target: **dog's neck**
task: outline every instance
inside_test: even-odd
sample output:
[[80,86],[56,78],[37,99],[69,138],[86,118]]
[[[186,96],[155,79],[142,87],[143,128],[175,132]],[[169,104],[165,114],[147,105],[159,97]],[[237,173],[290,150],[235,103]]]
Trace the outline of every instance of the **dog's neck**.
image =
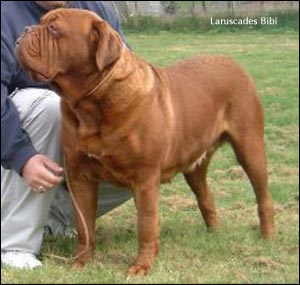
[[[70,108],[77,116],[84,131],[88,135],[99,132],[99,128],[105,126],[114,126],[120,122],[127,120],[129,116],[136,116],[141,106],[150,103],[153,98],[155,92],[151,91],[154,87],[155,75],[150,65],[139,59],[127,49],[123,51],[121,56],[113,66],[103,74],[101,74],[99,79],[99,74],[95,74],[91,77],[80,80],[72,78],[72,81],[64,81],[62,87],[62,93],[66,90],[73,93],[63,95],[63,100],[67,101]],[[85,86],[78,86],[78,82],[86,82]],[[83,96],[81,90],[89,90]]]

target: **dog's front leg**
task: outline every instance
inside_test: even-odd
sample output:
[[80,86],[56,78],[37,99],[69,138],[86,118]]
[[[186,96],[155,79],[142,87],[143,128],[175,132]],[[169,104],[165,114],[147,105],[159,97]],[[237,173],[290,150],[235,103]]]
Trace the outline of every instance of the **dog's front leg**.
[[137,258],[133,266],[131,266],[129,270],[129,274],[138,275],[146,275],[154,261],[158,253],[159,245],[159,222],[158,205],[159,187],[156,182],[152,185],[137,187],[134,191],[134,195],[135,203],[137,208],[138,216],[138,232],[139,250]]
[[89,169],[89,165],[84,156],[76,157],[73,153],[71,156],[67,156],[65,163],[69,191],[72,198],[74,208],[74,212],[76,216],[76,224],[78,235],[78,242],[75,254],[75,267],[82,267],[90,259],[94,252],[95,246],[95,225],[97,206],[97,193],[98,183],[94,180],[91,179],[91,172]]

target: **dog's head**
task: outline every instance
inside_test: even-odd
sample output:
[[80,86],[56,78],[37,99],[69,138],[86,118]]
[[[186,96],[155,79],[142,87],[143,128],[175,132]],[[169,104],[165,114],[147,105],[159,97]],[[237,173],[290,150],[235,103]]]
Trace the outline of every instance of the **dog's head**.
[[17,40],[16,47],[16,54],[22,66],[30,72],[33,78],[40,81],[49,82],[55,81],[58,76],[75,73],[79,73],[84,76],[96,71],[100,72],[108,66],[115,62],[120,56],[122,42],[117,32],[113,30],[110,26],[97,15],[90,11],[75,9],[58,9],[48,13],[42,17],[39,25],[27,27],[21,37]]

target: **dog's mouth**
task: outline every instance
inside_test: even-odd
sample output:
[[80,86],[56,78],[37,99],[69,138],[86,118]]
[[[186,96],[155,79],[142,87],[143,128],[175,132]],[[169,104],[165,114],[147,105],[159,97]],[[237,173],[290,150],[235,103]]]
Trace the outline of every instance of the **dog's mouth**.
[[50,81],[50,77],[46,75],[45,75],[42,73],[34,70],[30,68],[29,70],[27,67],[27,70],[31,76],[34,81],[45,83],[49,83]]
[[48,75],[42,72],[31,69],[28,70],[30,74],[33,79],[33,80],[46,84],[48,84],[52,82],[56,76],[58,72],[54,72],[50,75]]
[[41,73],[37,72],[36,75],[37,80],[43,83],[50,83],[52,81],[52,77],[51,76],[47,76]]

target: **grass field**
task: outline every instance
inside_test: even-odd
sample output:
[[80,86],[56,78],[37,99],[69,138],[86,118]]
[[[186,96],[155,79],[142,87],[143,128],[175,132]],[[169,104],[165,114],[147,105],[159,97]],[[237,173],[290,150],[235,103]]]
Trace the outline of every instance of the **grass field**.
[[[157,260],[150,274],[145,277],[126,277],[126,271],[136,255],[137,248],[135,207],[131,201],[99,220],[97,229],[98,235],[98,243],[95,256],[91,263],[79,271],[60,261],[44,256],[44,268],[33,271],[21,271],[1,268],[1,283],[57,283],[138,284],[169,283],[173,284],[204,283],[224,283],[299,284],[299,127],[299,75],[299,37],[297,32],[287,32],[283,34],[270,34],[259,32],[212,34],[174,34],[166,32],[161,32],[154,35],[132,34],[126,37],[136,52],[156,65],[165,66],[177,60],[203,53],[228,54],[242,64],[254,78],[261,96],[265,110],[266,149],[269,163],[269,181],[276,208],[277,240],[270,242],[265,242],[259,238],[258,222],[253,191],[244,173],[238,165],[230,148],[225,146],[217,152],[210,167],[209,180],[216,202],[221,223],[220,231],[215,234],[207,233],[192,194],[181,176],[177,176],[172,183],[161,187],[160,213],[161,221],[161,249]],[[52,253],[70,257],[75,244],[75,240],[62,240],[46,239],[43,250],[44,255]]]

